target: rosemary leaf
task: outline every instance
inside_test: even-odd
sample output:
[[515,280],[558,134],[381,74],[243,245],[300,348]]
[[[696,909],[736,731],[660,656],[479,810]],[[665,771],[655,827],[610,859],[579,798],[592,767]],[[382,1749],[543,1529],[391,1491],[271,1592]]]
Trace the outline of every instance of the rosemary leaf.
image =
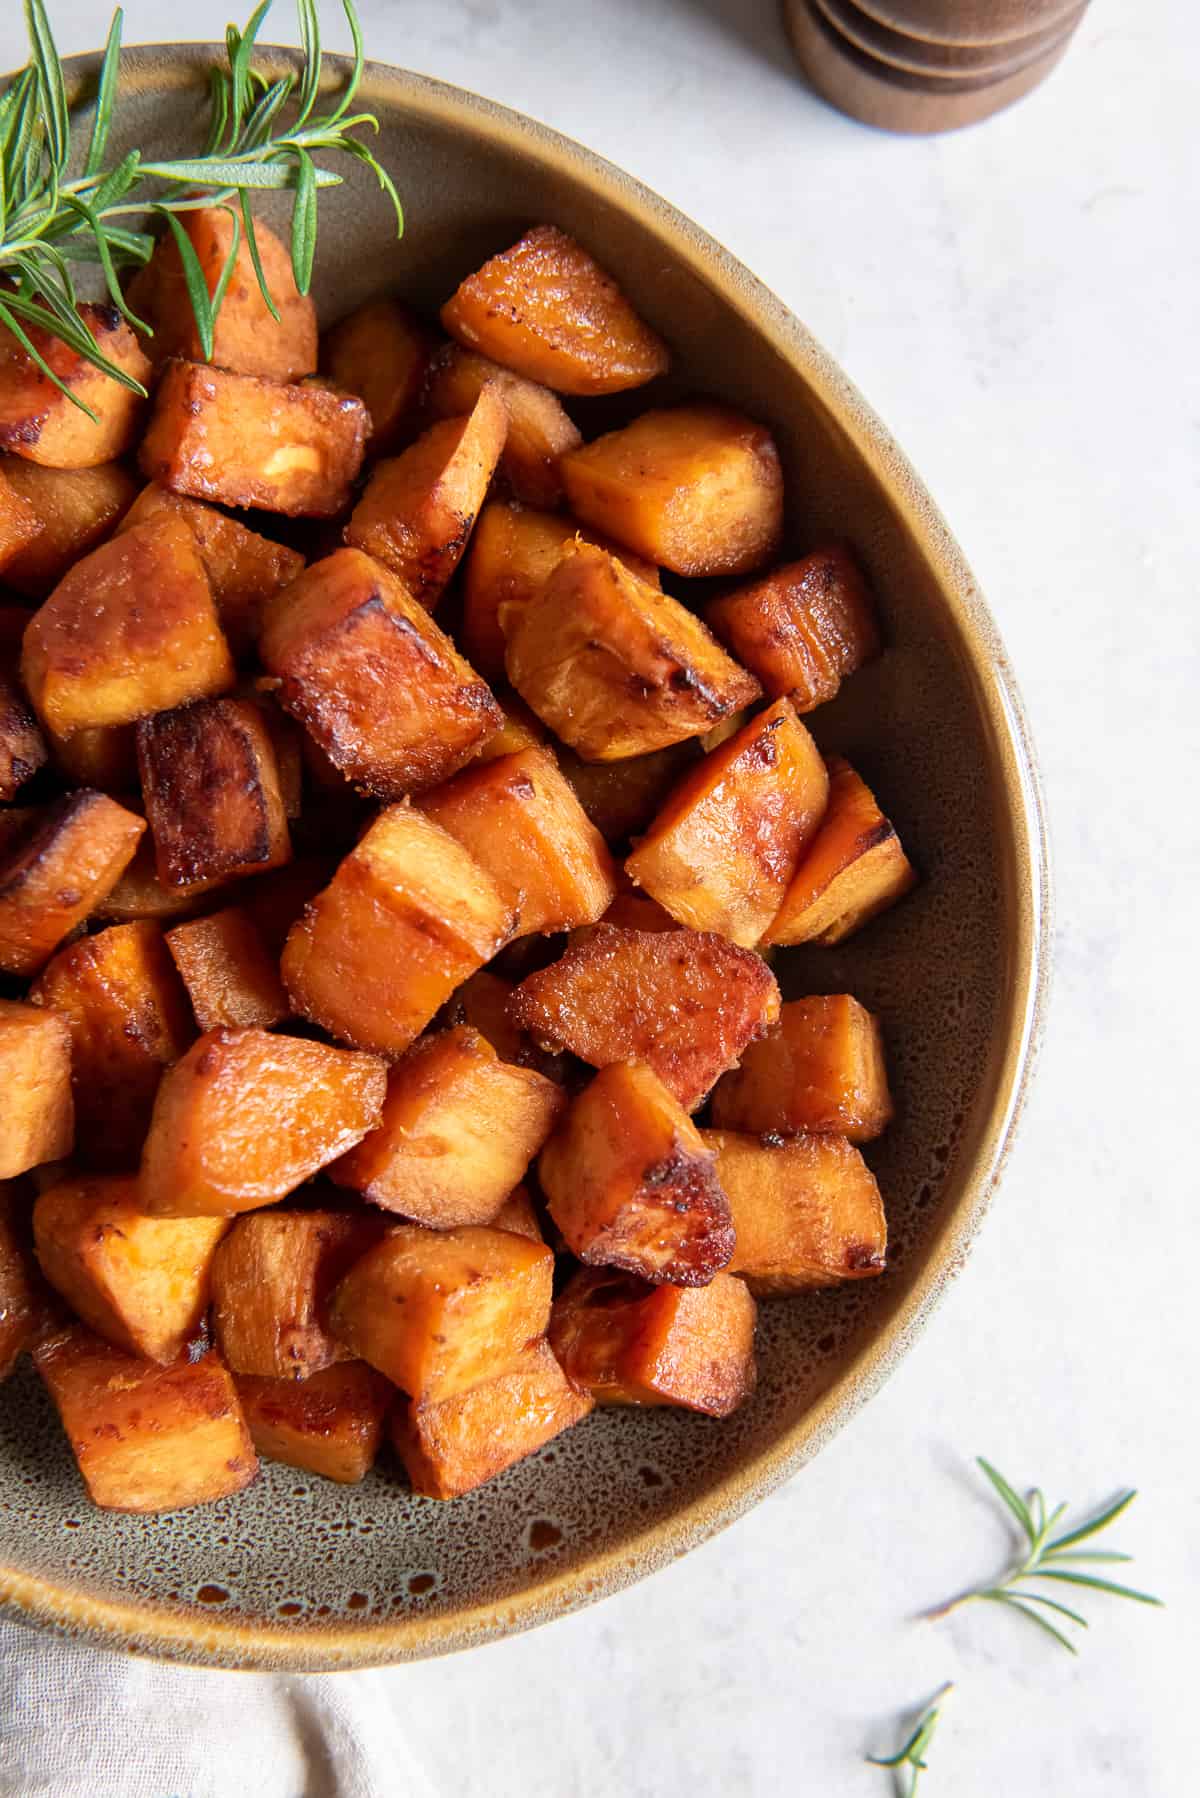
[[85,177],[95,176],[101,169],[111,127],[119,68],[119,62],[123,15],[119,6],[114,12],[104,54],[98,87],[92,135],[84,168]]

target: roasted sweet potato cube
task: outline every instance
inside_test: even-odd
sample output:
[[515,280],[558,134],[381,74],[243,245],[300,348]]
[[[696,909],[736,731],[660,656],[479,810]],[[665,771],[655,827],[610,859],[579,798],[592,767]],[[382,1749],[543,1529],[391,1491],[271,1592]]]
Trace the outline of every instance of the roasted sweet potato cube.
[[32,514],[37,527],[25,547],[9,559],[3,570],[5,583],[30,598],[40,600],[47,596],[80,557],[87,554],[111,534],[134,500],[138,485],[122,463],[111,462],[84,469],[60,469],[14,460],[4,468],[7,481]]
[[756,1134],[833,1133],[861,1143],[880,1135],[893,1116],[879,1020],[849,994],[835,994],[798,999],[782,1005],[779,1021],[765,1037],[745,1050],[740,1066],[724,1075],[712,1095],[712,1119],[719,1128]]
[[491,1227],[510,1231],[536,1242],[544,1242],[544,1237],[538,1215],[528,1188],[522,1184],[514,1188],[492,1220]]
[[191,498],[297,516],[333,517],[345,510],[362,461],[369,418],[361,401],[313,383],[287,385],[190,362],[170,362],[158,385],[154,412],[140,451],[140,465],[147,478]]
[[583,1418],[593,1409],[594,1401],[570,1384],[545,1339],[528,1346],[510,1370],[448,1399],[402,1404],[393,1412],[392,1439],[414,1491],[431,1498],[452,1499],[481,1486]]
[[0,1090],[4,1095],[0,1113],[0,1180],[8,1180],[35,1167],[70,1154],[74,1139],[74,1117],[71,1087],[71,1039],[64,1020],[25,1002],[0,999]]
[[829,781],[821,753],[785,698],[760,714],[684,776],[625,864],[629,876],[688,928],[714,931],[745,948],[754,946],[774,919],[807,845],[813,840],[827,806]]
[[[113,378],[60,338],[34,326],[27,331],[30,340],[61,386],[44,373],[35,358],[6,331],[0,344],[0,447],[16,456],[51,467],[75,469],[103,464],[123,454],[137,434],[145,403],[144,396]],[[77,309],[107,361],[144,386],[152,368],[134,332],[112,305],[83,304]],[[75,401],[90,409],[91,417]]]
[[330,1169],[330,1177],[389,1210],[436,1229],[490,1223],[541,1147],[566,1103],[560,1087],[532,1070],[503,1062],[481,1034],[461,1025],[420,1041],[391,1069],[381,1125]]
[[0,464],[0,571],[6,571],[10,564],[33,543],[39,534],[41,526],[36,512],[10,477],[8,469],[26,466],[9,457],[4,464]]
[[502,400],[490,386],[483,389],[469,415],[438,422],[398,456],[377,464],[344,532],[346,543],[366,552],[393,571],[416,600],[432,611],[461,559],[493,475],[507,433],[507,414]]
[[[64,738],[49,730],[44,733],[54,767],[70,784],[90,787],[116,795],[136,794],[138,786],[136,743],[136,727],[132,724],[90,727],[76,730]],[[148,851],[152,858],[152,843],[147,839]]]
[[354,1360],[325,1368],[302,1381],[242,1375],[234,1381],[256,1451],[264,1459],[280,1462],[346,1485],[362,1480],[373,1464],[382,1438],[385,1418],[396,1392],[390,1382],[364,1362]]
[[877,1183],[858,1150],[842,1136],[799,1136],[782,1141],[715,1130],[702,1132],[706,1143],[717,1152],[718,1174],[729,1196],[737,1240],[731,1267],[760,1296],[782,1295],[880,1274],[885,1270],[887,1232],[884,1211]]
[[424,389],[433,340],[431,332],[400,303],[386,296],[366,303],[333,326],[322,339],[321,366],[338,387],[361,398],[370,417],[369,445],[374,454],[392,448],[417,412]]
[[288,935],[282,958],[283,983],[294,1008],[303,1016],[351,1044],[393,1056],[403,1052],[464,980],[490,959],[510,934],[512,916],[491,877],[454,838],[412,807],[394,806],[382,812]]
[[231,687],[235,668],[219,625],[209,584],[190,531],[180,520],[162,519],[124,532],[77,562],[33,618],[24,637],[22,679],[40,717],[57,736],[66,737],[83,728],[120,725]]
[[835,545],[775,570],[760,579],[713,602],[706,614],[710,627],[738,659],[756,675],[769,695],[788,695],[798,713],[805,713],[835,697],[842,680],[879,652],[880,644],[873,603],[860,569],[848,549]]
[[504,718],[498,730],[485,743],[474,758],[477,763],[493,760],[544,744],[548,735],[541,723],[520,700],[509,692],[497,700]]
[[483,968],[458,987],[439,1017],[439,1023],[449,1028],[464,1024],[485,1038],[503,1062],[533,1069],[551,1079],[561,1080],[561,1057],[538,1049],[529,1036],[513,1022],[510,1008],[516,988],[513,982]]
[[216,1355],[209,1352],[194,1362],[185,1358],[165,1367],[134,1358],[79,1325],[42,1340],[33,1357],[56,1405],[92,1502],[101,1508],[137,1512],[169,1511],[224,1498],[248,1486],[258,1471],[257,1461],[231,1377]]
[[591,823],[548,749],[535,747],[470,768],[422,798],[420,808],[460,842],[492,876],[502,896],[518,916],[517,935],[566,930],[598,920],[618,890],[615,868],[602,836]]
[[24,1181],[0,1181],[0,1382],[7,1378],[19,1358],[32,1344],[46,1319],[46,1296],[32,1253],[29,1223],[31,1196]]
[[163,1069],[183,1054],[195,1035],[182,987],[155,922],[144,921],[115,925],[66,946],[53,957],[31,989],[30,997],[69,1025],[79,1153],[88,1165],[124,1169],[136,1167]]
[[0,853],[0,969],[20,975],[34,975],[63,940],[97,908],[127,866],[146,827],[144,821],[99,792],[81,788],[40,811],[33,827]]
[[226,1362],[237,1373],[274,1379],[303,1380],[349,1355],[327,1330],[327,1306],[335,1286],[356,1261],[380,1240],[388,1224],[382,1216],[363,1212],[350,1214],[323,1210],[291,1211],[260,1211],[238,1219],[217,1252],[212,1269],[213,1316],[217,1344]]
[[845,939],[912,889],[918,878],[904,852],[898,836],[865,783],[841,756],[828,757],[830,784],[828,807],[822,824],[797,867],[779,911],[763,937],[764,944],[788,945],[805,942],[833,945]]
[[280,681],[279,700],[306,728],[341,772],[363,790],[388,800],[436,784],[458,770],[502,723],[502,716],[488,688],[396,576],[362,552],[347,547],[318,562],[276,600],[266,620],[260,647],[265,667]]
[[138,758],[147,817],[154,840],[158,873],[167,886],[186,886],[267,871],[289,859],[291,851],[287,819],[273,742],[259,707],[252,700],[227,698],[205,700],[143,720],[138,727]]
[[569,1247],[586,1264],[618,1267],[655,1283],[705,1285],[732,1256],[734,1241],[728,1203],[717,1179],[713,1159],[693,1123],[653,1070],[642,1065],[616,1064],[602,1070],[578,1096],[539,1156],[538,1175],[551,1215]]
[[564,493],[557,463],[562,453],[581,445],[581,434],[552,391],[454,343],[434,356],[425,401],[435,419],[469,414],[486,386],[491,386],[503,401],[508,419],[508,430],[499,465],[501,475],[514,497],[532,506],[552,508],[560,504]]
[[95,910],[98,917],[114,922],[151,921],[166,924],[195,916],[197,912],[209,910],[219,899],[215,896],[226,890],[221,882],[199,882],[183,887],[169,887],[158,877],[153,840],[147,832],[132,860],[106,898]]
[[47,761],[46,743],[15,674],[0,664],[0,801],[10,801]]
[[769,430],[723,406],[701,404],[645,412],[628,425],[564,455],[560,464],[570,509],[582,521],[677,574],[696,577],[740,574],[756,569],[777,553],[783,532],[783,480],[777,447]]
[[554,227],[542,224],[526,232],[513,246],[493,257],[464,281],[441,310],[442,324],[455,339],[530,380],[569,394],[608,394],[637,387],[666,372],[670,358],[665,344],[638,316],[616,283],[577,242]]
[[509,1231],[470,1227],[434,1232],[417,1225],[399,1225],[357,1262],[335,1290],[330,1313],[331,1331],[356,1355],[369,1362],[416,1400],[447,1399],[507,1370],[534,1338],[544,1335],[549,1320],[554,1259],[551,1249]]
[[650,825],[677,783],[701,756],[700,740],[690,739],[653,752],[613,762],[587,762],[563,745],[557,754],[562,773],[575,792],[587,815],[610,846],[623,845]]
[[201,1032],[221,1027],[268,1029],[284,1020],[290,1011],[277,966],[252,918],[242,909],[231,907],[204,918],[182,923],[167,933],[166,943],[185,986]]
[[218,1243],[229,1226],[227,1219],[206,1217],[161,1219],[146,1216],[140,1211],[136,1178],[112,1175],[67,1179],[41,1192],[32,1211],[37,1257],[46,1279],[91,1329],[127,1353],[166,1365],[176,1360],[199,1329],[208,1303],[211,1262]]
[[672,1405],[718,1417],[727,1416],[752,1394],[755,1384],[754,1342],[756,1306],[744,1282],[719,1272],[707,1286],[689,1289],[671,1285],[651,1286],[632,1276],[597,1270],[580,1270],[555,1302],[550,1331],[550,1345],[569,1379],[603,1404]]
[[165,1076],[158,1092],[141,1163],[141,1199],[145,1211],[158,1216],[230,1215],[275,1202],[343,1153],[379,1123],[386,1086],[386,1069],[375,1057],[253,1029],[219,1029],[205,1033]]
[[643,931],[600,925],[585,943],[569,948],[558,962],[527,977],[518,988],[510,1008],[513,1022],[539,1042],[574,1054],[598,1068],[625,1058],[651,1067],[686,1111],[695,1110],[720,1075],[779,1017],[780,1000],[777,982],[760,957],[710,933]]
[[758,697],[758,683],[730,659],[700,621],[679,602],[638,579],[616,556],[582,542],[569,544],[553,572],[515,617],[505,613],[506,667],[510,681],[533,711],[586,760],[606,762],[647,753],[706,731],[718,719]]

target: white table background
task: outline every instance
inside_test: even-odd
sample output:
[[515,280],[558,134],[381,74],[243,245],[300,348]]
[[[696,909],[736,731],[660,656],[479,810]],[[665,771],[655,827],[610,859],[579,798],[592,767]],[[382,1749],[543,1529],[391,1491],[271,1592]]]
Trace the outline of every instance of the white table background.
[[[870,1798],[888,1785],[860,1756],[889,1740],[888,1720],[951,1676],[960,1684],[937,1740],[928,1793],[1013,1792],[1023,1798],[1164,1797],[1196,1791],[1194,1662],[1200,1460],[1194,1432],[1197,1054],[1198,719],[1197,522],[1200,517],[1200,165],[1196,77],[1200,12],[1167,0],[1097,1],[1061,69],[1031,99],[975,129],[938,139],[890,138],[843,119],[808,94],[792,66],[771,0],[362,0],[369,53],[478,90],[551,123],[623,165],[695,217],[769,283],[840,360],[909,453],[956,531],[999,619],[1028,702],[1049,798],[1059,900],[1057,973],[1045,1049],[1019,1146],[969,1266],[893,1380],[807,1471],[727,1533],[652,1581],[548,1629],[449,1660],[399,1669],[375,1680],[444,1798],[742,1798]],[[1138,1553],[1133,1576],[1170,1601],[1163,1613],[1100,1598],[1078,1662],[1015,1617],[981,1606],[936,1626],[911,1615],[1000,1564],[1007,1539],[970,1466],[976,1451],[1052,1496],[1097,1502],[1126,1482],[1143,1489],[1118,1543]],[[127,0],[128,41],[220,35],[233,0]],[[103,41],[108,0],[53,0],[63,53]],[[0,6],[0,69],[25,60],[17,0]],[[279,0],[264,38],[292,38],[287,0]],[[347,46],[327,0],[330,48]]]

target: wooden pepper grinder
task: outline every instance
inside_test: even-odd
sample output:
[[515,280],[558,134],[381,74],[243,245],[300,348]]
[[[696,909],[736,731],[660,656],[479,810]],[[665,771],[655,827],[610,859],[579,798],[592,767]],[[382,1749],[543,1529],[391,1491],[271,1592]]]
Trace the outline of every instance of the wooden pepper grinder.
[[1063,55],[1087,7],[1087,0],[783,0],[784,18],[797,57],[812,87],[840,110],[879,128],[908,133],[936,133],[974,123],[1019,99],[1042,81]]

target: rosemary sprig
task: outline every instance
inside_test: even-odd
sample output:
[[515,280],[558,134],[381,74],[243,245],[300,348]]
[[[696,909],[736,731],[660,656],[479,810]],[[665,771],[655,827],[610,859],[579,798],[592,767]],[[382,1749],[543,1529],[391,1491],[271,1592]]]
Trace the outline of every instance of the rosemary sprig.
[[982,1456],[977,1463],[1025,1537],[1025,1550],[1003,1576],[992,1584],[971,1589],[926,1614],[935,1619],[972,1600],[987,1600],[1018,1611],[1070,1652],[1077,1653],[1077,1645],[1047,1613],[1085,1629],[1088,1619],[1058,1600],[1031,1588],[1028,1582],[1052,1582],[1102,1592],[1157,1607],[1163,1603],[1158,1598],[1093,1573],[1080,1571],[1081,1567],[1128,1562],[1133,1558],[1127,1554],[1079,1547],[1103,1531],[1125,1512],[1137,1494],[1133,1489],[1122,1494],[1094,1516],[1060,1534],[1051,1534],[1068,1509],[1063,1503],[1048,1513],[1043,1493],[1034,1488],[1027,1501],[1021,1498],[1009,1482]]
[[[897,1798],[912,1798],[917,1791],[920,1774],[928,1769],[924,1756],[939,1721],[944,1700],[953,1689],[953,1682],[946,1682],[917,1717],[911,1733],[899,1749],[890,1757],[865,1756],[868,1763],[883,1768],[893,1770]],[[910,1780],[905,1778],[906,1768],[911,1774]]]
[[[206,359],[211,356],[214,324],[244,235],[264,301],[278,317],[263,271],[248,197],[256,190],[289,189],[294,193],[290,250],[297,287],[308,292],[315,254],[318,192],[343,178],[315,160],[321,155],[344,154],[370,168],[395,210],[398,233],[403,227],[403,211],[392,179],[357,131],[379,131],[375,115],[352,110],[365,60],[354,0],[341,0],[353,40],[353,65],[345,87],[320,108],[322,56],[317,0],[296,0],[303,66],[271,82],[250,61],[271,0],[261,0],[244,29],[227,28],[227,64],[210,75],[211,121],[205,144],[198,156],[152,163],[134,149],[114,165],[106,158],[116,104],[123,14],[115,12],[99,77],[91,135],[81,174],[68,178],[73,136],[64,74],[43,0],[24,0],[30,60],[0,95],[0,278],[0,325],[19,341],[45,375],[88,414],[94,416],[57,376],[29,333],[30,326],[60,340],[121,384],[144,393],[140,383],[105,357],[85,318],[79,314],[71,264],[98,263],[111,301],[136,328],[150,335],[150,326],[131,312],[120,287],[120,272],[147,262],[156,241],[146,228],[148,212],[165,220],[180,249],[186,287]],[[212,295],[177,214],[214,203],[228,208],[234,226],[228,258]]]

